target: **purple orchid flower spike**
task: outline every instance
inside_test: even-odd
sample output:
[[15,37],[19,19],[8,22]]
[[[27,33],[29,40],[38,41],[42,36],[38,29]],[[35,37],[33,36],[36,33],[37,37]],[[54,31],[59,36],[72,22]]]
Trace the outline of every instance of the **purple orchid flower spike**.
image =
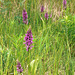
[[23,70],[19,61],[18,60],[17,58],[17,64],[16,68],[17,66],[17,71],[18,73],[22,73],[23,71]]
[[66,6],[67,2],[66,0],[63,0],[63,6],[66,10]]
[[24,9],[22,13],[23,19],[23,23],[28,24],[28,19],[27,21],[28,16],[26,10]]
[[31,33],[31,28],[29,28],[27,32],[28,33],[24,35],[26,35],[24,38],[25,42],[24,43],[26,46],[27,51],[29,51],[30,48],[31,50],[33,46],[30,45],[33,43],[32,39],[33,41],[32,31]]
[[48,13],[45,13],[45,17],[47,21],[49,17]]
[[42,4],[41,8],[41,12],[44,12],[44,6]]

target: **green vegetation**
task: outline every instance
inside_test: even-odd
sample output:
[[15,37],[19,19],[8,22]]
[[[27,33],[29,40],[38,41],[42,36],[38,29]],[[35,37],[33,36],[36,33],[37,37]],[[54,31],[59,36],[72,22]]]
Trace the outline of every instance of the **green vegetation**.
[[[75,0],[67,0],[67,6],[66,10],[64,10],[63,5],[63,0],[4,0],[0,0],[0,38],[0,75],[18,75],[16,64],[17,66],[16,60],[18,59],[21,64],[23,71],[21,75],[23,74],[24,75],[74,75],[75,73],[75,8]],[[31,45],[35,46],[32,49],[32,50],[27,51],[24,43],[24,38],[30,25],[31,25],[31,27],[33,38],[33,42],[35,42]],[[23,21],[22,12],[24,8],[26,9],[28,16],[28,25],[24,24]],[[40,12],[41,6],[42,5],[44,5],[45,9],[43,13]],[[49,15],[49,19],[47,20],[45,19],[45,15],[44,15],[47,11]],[[52,16],[50,19],[50,15],[52,12]],[[42,21],[41,19],[42,17]]]

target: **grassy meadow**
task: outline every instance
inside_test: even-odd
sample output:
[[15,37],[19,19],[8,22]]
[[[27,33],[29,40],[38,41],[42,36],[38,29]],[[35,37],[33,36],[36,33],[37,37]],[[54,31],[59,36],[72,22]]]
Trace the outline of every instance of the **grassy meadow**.
[[[0,0],[0,75],[75,75],[75,0],[67,0],[66,9],[64,9],[63,4],[63,0]],[[30,26],[31,26],[31,29],[33,37],[33,42],[32,46],[34,46],[28,52],[26,49],[26,47],[24,43],[25,42],[24,37],[25,37]],[[26,10],[28,17],[28,24],[24,24],[23,22],[23,18],[22,13],[24,9]],[[18,73],[16,65],[17,65],[17,58],[20,63],[23,70],[23,72],[22,73]],[[49,16],[47,21],[44,14],[47,12]],[[44,7],[44,12],[41,12],[41,8],[42,4]]]

